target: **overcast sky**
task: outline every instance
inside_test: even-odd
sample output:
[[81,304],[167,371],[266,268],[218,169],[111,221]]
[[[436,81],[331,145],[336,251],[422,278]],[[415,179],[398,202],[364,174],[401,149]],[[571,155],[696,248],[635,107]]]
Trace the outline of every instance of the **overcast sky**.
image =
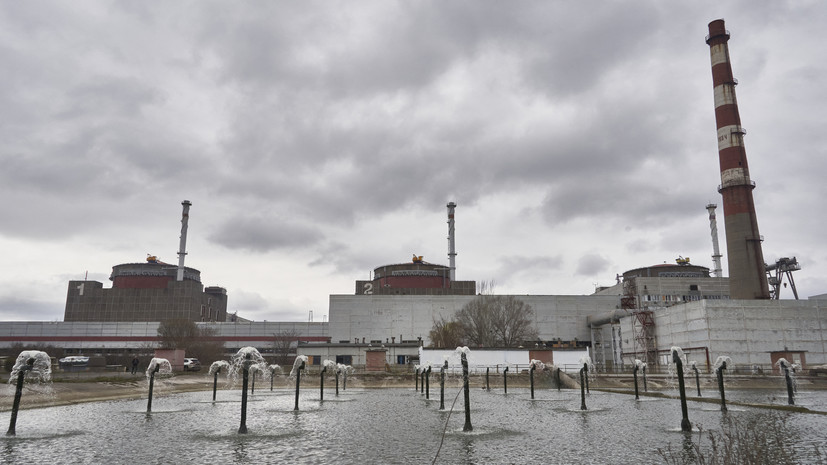
[[354,294],[354,280],[368,279],[373,268],[423,255],[427,262],[447,264],[446,202],[456,201],[457,280],[494,281],[496,292],[520,294],[591,294],[595,285],[613,285],[617,273],[688,256],[694,264],[712,267],[712,245],[706,203],[718,203],[719,233],[726,275],[726,255],[709,50],[704,41],[709,21],[723,17],[732,35],[729,44],[752,179],[758,183],[754,195],[766,262],[795,255],[803,268],[794,275],[802,298],[827,292],[826,215],[827,4],[821,1],[535,1],[394,1],[305,2],[0,2],[0,252],[0,319],[61,321],[69,281],[88,277],[109,287],[112,265],[144,261],[148,253],[176,264],[182,200],[191,200],[187,265],[200,270],[203,283],[227,288],[230,311],[254,320],[291,321],[324,320],[330,294]]

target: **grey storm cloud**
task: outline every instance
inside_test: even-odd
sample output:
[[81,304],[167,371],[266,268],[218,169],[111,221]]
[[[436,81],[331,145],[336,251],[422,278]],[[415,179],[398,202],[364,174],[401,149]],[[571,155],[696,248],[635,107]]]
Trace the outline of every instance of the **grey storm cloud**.
[[266,252],[279,249],[292,249],[310,246],[321,240],[323,235],[314,227],[297,224],[286,220],[268,217],[258,217],[246,216],[244,217],[235,217],[223,222],[216,230],[209,234],[209,240],[213,242],[231,249],[242,249],[257,252]]
[[[721,199],[715,188],[720,182],[706,23],[724,15],[733,34],[731,46],[752,177],[758,182],[755,198],[768,256],[800,254],[805,268],[827,260],[819,250],[822,217],[800,209],[825,195],[819,175],[827,169],[827,154],[818,116],[827,92],[826,66],[815,59],[827,9],[818,2],[693,2],[684,4],[528,1],[516,7],[493,1],[378,2],[269,2],[252,6],[218,1],[67,4],[53,1],[0,4],[0,62],[0,141],[0,241],[12,250],[77,250],[77,243],[109,243],[170,234],[164,214],[174,218],[181,198],[193,199],[193,235],[237,252],[237,260],[264,252],[290,256],[291,266],[324,280],[361,273],[389,260],[409,235],[399,223],[411,213],[440,210],[447,200],[458,201],[460,214],[484,215],[491,231],[512,231],[501,208],[519,202],[536,231],[522,231],[533,237],[572,235],[560,255],[547,255],[545,245],[505,243],[471,269],[463,262],[463,274],[496,272],[498,281],[522,270],[553,273],[574,267],[577,276],[591,276],[673,259],[672,254],[710,255],[705,203]],[[414,242],[428,257],[444,251],[441,232],[433,242]],[[237,213],[250,204],[258,207],[248,218]],[[591,237],[578,243],[575,226]],[[575,279],[550,278],[569,288]],[[522,246],[538,251],[539,257],[528,257]],[[722,246],[724,241],[723,213],[719,210]],[[478,257],[466,247],[460,258]]]
[[607,271],[610,264],[609,260],[599,254],[589,253],[580,257],[576,266],[575,271],[576,274],[586,276],[595,276]]

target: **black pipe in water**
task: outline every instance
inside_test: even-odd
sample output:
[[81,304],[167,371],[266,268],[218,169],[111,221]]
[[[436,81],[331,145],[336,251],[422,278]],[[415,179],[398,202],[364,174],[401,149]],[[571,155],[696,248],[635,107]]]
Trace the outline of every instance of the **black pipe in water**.
[[784,370],[787,388],[788,394],[788,405],[795,405],[794,400],[794,390],[792,378],[790,374],[790,370],[786,363],[781,360],[780,364],[783,370]]
[[324,366],[323,367],[320,374],[320,401],[323,401],[324,393],[324,375],[328,367]]
[[535,366],[533,363],[530,368],[530,390],[531,398],[533,401],[534,397],[534,376]]
[[440,410],[444,410],[444,396],[445,376],[445,371],[448,366],[447,359],[441,368],[440,379]]
[[246,424],[247,398],[247,393],[249,378],[249,368],[252,363],[251,356],[253,354],[247,353],[243,362],[242,360],[242,389],[241,412],[240,426],[238,432],[240,434],[245,434],[248,432]]
[[723,377],[723,372],[726,368],[726,363],[724,360],[716,370],[720,395],[721,397],[721,411],[727,411],[725,395]]
[[506,366],[503,372],[504,393],[505,394],[507,394],[507,378],[508,366]]
[[683,367],[682,361],[678,354],[677,350],[673,350],[672,353],[673,363],[675,363],[678,377],[680,400],[681,398],[681,407],[682,413],[681,430],[686,432],[691,431],[692,427],[688,417],[688,412],[685,389]]
[[584,376],[585,366],[586,366],[584,363],[584,367],[580,369],[580,376],[581,398],[581,405],[580,409],[583,410],[587,410],[586,404],[585,401],[585,385]]
[[301,371],[305,369],[305,363],[303,360],[296,372],[296,383],[295,398],[295,402],[294,411],[299,411],[299,397],[300,385]]
[[22,395],[22,391],[26,372],[32,370],[36,359],[30,358],[26,361],[26,366],[21,367],[19,371],[11,416],[10,425],[6,435],[8,436],[12,436],[16,435],[16,421]]
[[463,429],[464,432],[472,431],[473,429],[470,418],[470,391],[469,382],[468,363],[466,354],[462,351],[461,356],[461,362],[463,369],[463,386],[464,392],[465,414],[465,423]]
[[696,365],[693,365],[693,369],[695,374],[696,382],[697,393],[698,397],[701,397],[701,393],[699,381],[699,372]]
[[426,370],[425,379],[425,384],[426,388],[425,389],[426,395],[426,399],[429,399],[429,379],[431,372],[431,366],[429,365]]
[[155,373],[158,373],[160,368],[160,364],[157,364],[150,374],[149,388],[147,408],[147,413],[151,412],[152,405],[153,393]]
[[217,368],[214,374],[213,397],[213,402],[217,401],[216,400],[217,384],[218,376],[220,372],[220,368]]

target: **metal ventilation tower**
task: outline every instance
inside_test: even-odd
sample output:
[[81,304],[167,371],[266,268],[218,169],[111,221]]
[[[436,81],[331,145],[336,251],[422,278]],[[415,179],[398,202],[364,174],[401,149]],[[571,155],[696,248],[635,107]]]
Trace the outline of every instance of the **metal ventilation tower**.
[[181,222],[182,224],[180,239],[178,256],[179,258],[177,272],[177,281],[183,281],[184,275],[184,265],[186,253],[186,244],[188,223],[189,211],[190,206],[192,205],[190,201],[185,200],[181,203],[183,207],[182,218]]
[[752,192],[756,184],[751,180],[743,140],[746,131],[742,128],[735,93],[737,81],[733,78],[727,42],[730,37],[723,20],[719,19],[709,23],[709,34],[705,40],[710,48],[721,179],[719,191],[722,195],[726,235],[730,290],[731,299],[770,299],[769,289],[765,274],[765,265]]
[[721,260],[722,256],[720,253],[717,226],[716,214],[715,211],[718,205],[710,203],[706,207],[709,213],[709,217],[713,249],[713,253],[712,257],[714,269],[713,272],[715,278],[722,278],[722,269]]
[[450,273],[450,281],[453,282],[456,280],[455,271],[456,273],[456,256],[457,254],[455,250],[455,224],[454,215],[456,203],[452,202],[447,203],[448,227],[448,253]]

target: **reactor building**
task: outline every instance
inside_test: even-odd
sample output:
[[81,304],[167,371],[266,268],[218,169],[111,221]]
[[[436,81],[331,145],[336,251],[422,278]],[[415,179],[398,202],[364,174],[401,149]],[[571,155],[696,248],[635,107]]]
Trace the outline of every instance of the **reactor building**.
[[183,319],[199,322],[223,322],[227,320],[227,291],[223,288],[214,286],[204,288],[201,282],[199,270],[184,266],[190,203],[184,199],[183,204],[178,266],[159,261],[156,256],[148,256],[145,263],[128,263],[114,266],[110,278],[113,288],[104,288],[102,283],[97,281],[69,281],[64,317],[65,322],[158,322],[168,320]]

